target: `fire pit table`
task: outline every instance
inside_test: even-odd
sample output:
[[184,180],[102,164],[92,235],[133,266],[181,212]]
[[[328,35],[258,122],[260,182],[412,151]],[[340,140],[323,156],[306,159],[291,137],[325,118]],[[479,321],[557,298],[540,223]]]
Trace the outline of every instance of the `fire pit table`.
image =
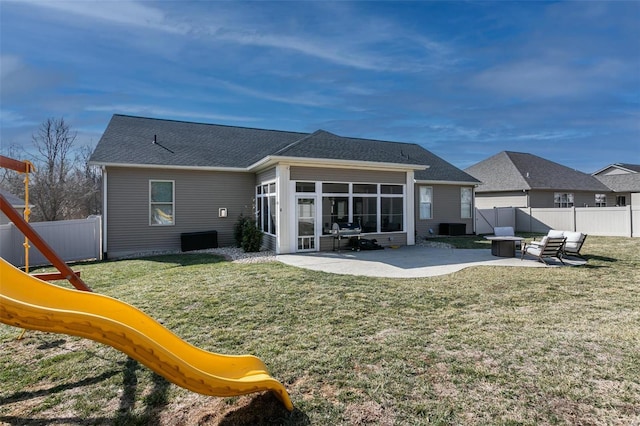
[[484,238],[491,241],[491,252],[493,256],[502,257],[515,257],[515,246],[517,241],[521,242],[525,238],[514,236],[485,236]]

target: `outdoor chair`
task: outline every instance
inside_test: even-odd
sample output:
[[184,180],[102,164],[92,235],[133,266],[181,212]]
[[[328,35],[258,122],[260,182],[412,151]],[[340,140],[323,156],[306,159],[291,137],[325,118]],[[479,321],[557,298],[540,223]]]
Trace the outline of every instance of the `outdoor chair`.
[[563,247],[567,238],[563,237],[555,238],[546,236],[541,241],[537,242],[526,243],[521,250],[521,260],[524,259],[525,254],[530,254],[546,265],[550,265],[543,259],[548,258],[557,258],[564,266],[564,262],[562,259]]
[[[565,231],[559,230],[549,230],[547,236],[547,237],[558,238],[565,237],[566,239],[565,244],[562,250],[562,254],[565,256],[576,256],[584,260],[584,257],[579,253],[582,247],[587,236],[587,235],[580,232]],[[540,245],[540,241],[534,241],[530,244],[535,244]]]
[[566,237],[566,241],[563,248],[562,252],[563,256],[576,256],[583,259],[583,256],[579,253],[582,247],[587,236],[587,234],[583,234],[579,232],[564,232],[564,236]]

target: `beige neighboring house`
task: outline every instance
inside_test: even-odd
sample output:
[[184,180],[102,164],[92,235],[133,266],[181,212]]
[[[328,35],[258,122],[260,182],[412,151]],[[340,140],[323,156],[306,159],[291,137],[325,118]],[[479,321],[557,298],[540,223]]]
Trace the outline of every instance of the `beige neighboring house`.
[[640,206],[640,165],[635,164],[618,163],[607,166],[591,174],[614,192],[611,206],[625,206],[629,205],[636,206]]
[[103,172],[103,231],[104,251],[109,258],[142,252],[181,249],[181,236],[186,233],[216,231],[219,246],[234,246],[233,227],[240,215],[255,217],[264,235],[263,244],[278,253],[330,250],[335,242],[331,233],[334,222],[359,224],[364,238],[375,239],[383,246],[415,244],[416,237],[438,232],[440,226],[453,224],[464,233],[473,234],[474,189],[480,181],[416,144],[343,137],[321,130],[311,133],[281,131],[137,117],[115,114],[112,118],[91,156],[90,163],[101,167]]
[[482,182],[475,192],[476,207],[480,209],[499,207],[530,207],[534,208],[599,207],[614,206],[616,202],[616,193],[599,178],[570,168],[529,153],[503,151],[466,169],[464,171]]
[[[0,187],[0,192],[5,198],[18,212],[22,216],[24,215],[25,205],[24,199],[22,199],[19,197]],[[0,225],[6,224],[10,222],[8,218],[3,214],[5,213],[0,212]]]

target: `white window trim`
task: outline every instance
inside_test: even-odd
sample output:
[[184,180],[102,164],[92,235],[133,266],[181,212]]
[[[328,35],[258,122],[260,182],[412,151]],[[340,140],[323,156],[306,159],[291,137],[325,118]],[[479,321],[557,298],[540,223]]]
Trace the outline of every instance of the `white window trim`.
[[[420,185],[419,187],[418,202],[418,210],[419,220],[429,220],[433,219],[434,215],[433,212],[434,206],[433,197],[433,186],[424,185]],[[422,211],[421,207],[422,203],[421,198],[421,189],[424,188],[429,188],[431,191],[431,199],[430,206],[431,204],[430,212],[430,216],[428,217],[422,217]]]
[[[263,231],[263,220],[261,216],[263,203],[269,203],[269,199],[271,196],[275,197],[273,208],[277,211],[278,194],[276,180],[269,180],[256,185],[255,188],[255,209],[254,216],[259,229],[266,235],[276,236],[278,232],[277,223],[277,217],[275,225],[272,221],[271,216],[271,210],[269,210],[267,229],[267,231]],[[265,193],[263,187],[259,195],[257,188],[267,186],[267,192]],[[269,231],[274,227],[276,231],[275,235]],[[274,185],[274,192],[269,191],[272,184]]]
[[[148,195],[148,199],[149,209],[148,216],[149,226],[157,227],[170,226],[175,226],[176,221],[175,194],[175,180],[149,179]],[[153,183],[166,183],[169,182],[172,184],[172,200],[170,203],[166,202],[154,202],[151,200],[152,186]],[[151,219],[152,213],[152,204],[167,205],[171,204],[172,210],[172,222],[164,224],[162,223],[153,223]]]
[[[373,234],[378,234],[382,233],[386,234],[407,232],[406,227],[406,222],[407,214],[405,201],[403,208],[403,216],[402,229],[398,231],[382,231],[382,219],[381,204],[383,198],[401,198],[406,200],[407,184],[393,183],[352,182],[336,181],[316,181],[316,192],[320,198],[319,205],[321,209],[324,197],[343,197],[348,199],[349,213],[348,217],[350,222],[354,221],[353,200],[356,197],[368,197],[377,199],[377,231],[368,233]],[[348,184],[348,192],[338,193],[324,192],[324,184],[334,184]],[[376,185],[376,193],[353,193],[353,186],[358,184],[369,184]],[[403,191],[398,194],[390,194],[382,193],[382,187],[387,185],[400,187]],[[322,235],[326,237],[327,233]],[[321,210],[321,218],[323,212]]]
[[[575,194],[571,192],[554,192],[554,198],[553,200],[554,204],[554,208],[568,208],[575,207]],[[556,203],[556,195],[560,195],[560,199],[561,199],[560,203]],[[562,202],[562,195],[566,196],[566,202]],[[569,198],[573,198],[573,201],[569,202]],[[555,204],[560,204],[559,206]],[[565,204],[567,205],[562,205]]]
[[[461,219],[471,219],[473,214],[473,189],[469,187],[461,187],[460,190],[460,197],[461,207],[460,211],[461,215]],[[469,207],[468,216],[463,216],[462,213],[462,205],[463,205],[462,201],[463,193],[466,189],[467,190],[471,193],[471,198],[469,203]]]

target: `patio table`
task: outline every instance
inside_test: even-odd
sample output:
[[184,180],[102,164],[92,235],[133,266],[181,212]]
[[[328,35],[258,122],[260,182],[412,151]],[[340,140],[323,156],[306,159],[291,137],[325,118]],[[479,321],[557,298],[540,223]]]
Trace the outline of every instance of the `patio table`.
[[484,238],[491,241],[491,252],[493,256],[502,257],[515,257],[515,242],[524,240],[524,237],[510,236],[485,236]]

